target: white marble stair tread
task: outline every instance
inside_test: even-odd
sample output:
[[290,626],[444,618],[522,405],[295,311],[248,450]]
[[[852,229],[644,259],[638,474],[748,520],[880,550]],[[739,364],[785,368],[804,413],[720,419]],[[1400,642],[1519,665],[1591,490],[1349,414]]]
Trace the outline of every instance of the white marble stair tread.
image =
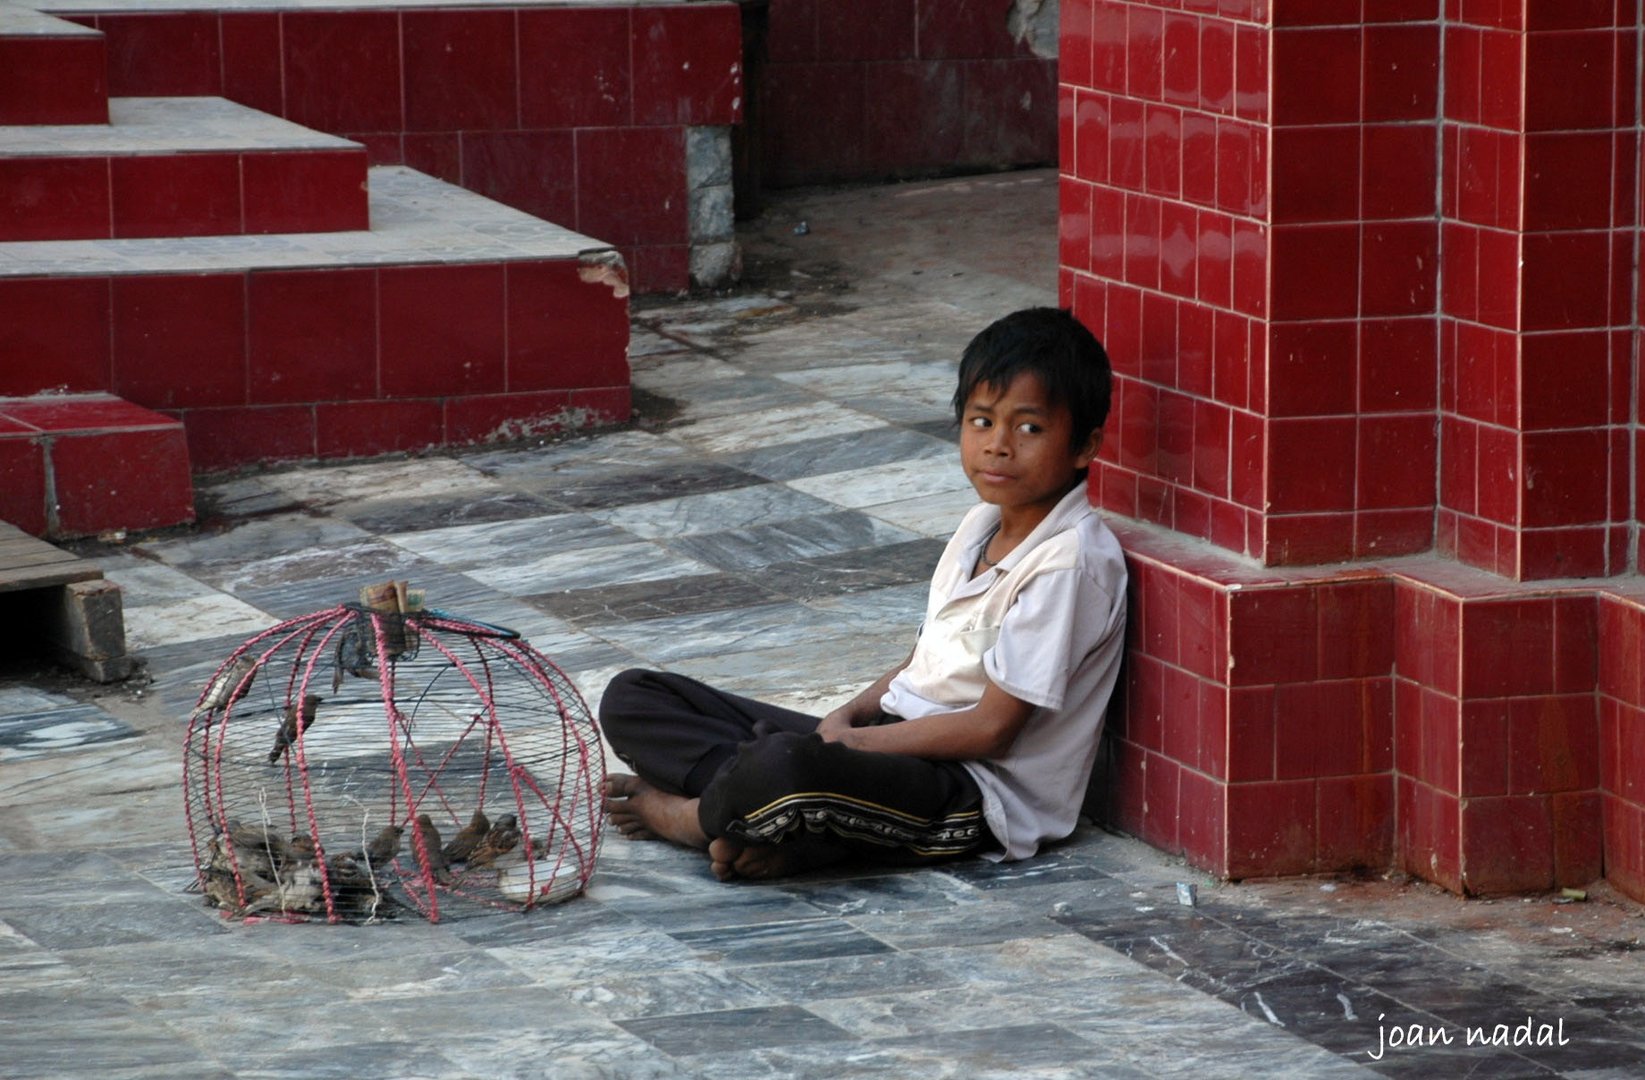
[[609,245],[404,167],[384,166],[369,170],[370,229],[358,231],[175,238],[0,242],[0,278],[45,275],[103,275],[229,272],[257,269],[324,268],[373,265],[417,265],[563,259],[612,250]]
[[[216,11],[234,12],[261,11],[356,10],[381,6],[396,9],[416,8],[493,7],[511,8],[612,7],[614,0],[454,0],[395,0],[391,5],[359,0],[39,0],[38,8],[54,14],[131,14],[151,12]],[[701,1],[697,0],[639,0],[634,6],[672,6]]]
[[100,37],[100,31],[61,19],[40,11],[31,5],[12,2],[0,2],[0,38],[28,36],[49,37]]
[[97,124],[0,126],[0,158],[34,157],[155,155],[163,153],[337,150],[363,150],[362,144],[304,127],[223,98],[213,97],[145,97],[109,99],[109,124]]

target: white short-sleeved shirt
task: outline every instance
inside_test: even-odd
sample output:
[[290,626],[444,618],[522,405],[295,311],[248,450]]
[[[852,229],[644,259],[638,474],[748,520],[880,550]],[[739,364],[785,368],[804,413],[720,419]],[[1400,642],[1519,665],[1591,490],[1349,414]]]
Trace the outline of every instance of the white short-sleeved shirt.
[[1002,757],[962,763],[982,789],[985,818],[1009,860],[1033,855],[1041,843],[1067,836],[1076,824],[1123,651],[1127,575],[1120,544],[1087,501],[1084,484],[1071,491],[999,565],[971,578],[980,553],[1001,519],[998,507],[983,503],[967,513],[948,544],[933,575],[926,615],[912,658],[880,701],[884,712],[908,719],[975,706],[988,681],[1036,707],[1010,750]]

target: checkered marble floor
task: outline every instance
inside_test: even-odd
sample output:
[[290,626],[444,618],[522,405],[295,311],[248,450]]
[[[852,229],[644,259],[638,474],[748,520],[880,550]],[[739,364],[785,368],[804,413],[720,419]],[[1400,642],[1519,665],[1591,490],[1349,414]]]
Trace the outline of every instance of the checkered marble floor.
[[[786,198],[745,238],[760,285],[733,296],[637,303],[632,353],[639,420],[625,431],[471,453],[248,473],[203,484],[200,527],[87,546],[124,590],[129,641],[147,665],[147,681],[107,693],[10,676],[0,689],[0,1072],[7,1076],[220,1077],[1213,1077],[1350,1075],[1637,1076],[1645,1065],[1645,976],[1637,961],[1641,913],[1623,900],[1462,902],[1421,885],[1349,880],[1219,885],[1141,844],[1091,828],[1026,864],[963,863],[915,873],[848,867],[779,884],[720,885],[693,854],[610,836],[587,895],[535,914],[355,927],[225,923],[183,890],[192,878],[178,780],[182,724],[205,677],[236,643],[276,621],[352,598],[361,584],[406,577],[440,608],[517,628],[572,676],[592,705],[610,674],[632,665],[662,666],[799,708],[824,711],[906,652],[941,543],[973,498],[958,466],[948,403],[958,350],[974,331],[1005,310],[1054,298],[1055,176],[1042,172]],[[1563,1020],[1563,1047],[1465,1047],[1467,1025]],[[1455,1038],[1387,1047],[1388,1030],[1414,1024]],[[1198,906],[1177,903],[1179,881],[1198,887]]]

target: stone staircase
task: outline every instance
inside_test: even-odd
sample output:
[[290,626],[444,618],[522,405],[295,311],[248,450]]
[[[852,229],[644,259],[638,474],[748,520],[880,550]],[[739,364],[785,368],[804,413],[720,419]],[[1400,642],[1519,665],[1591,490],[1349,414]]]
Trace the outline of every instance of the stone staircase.
[[235,468],[262,461],[346,457],[506,439],[627,417],[627,269],[614,247],[403,167],[369,168],[365,147],[217,97],[109,97],[103,33],[0,0],[0,518],[39,536],[62,537],[192,520],[191,470]]

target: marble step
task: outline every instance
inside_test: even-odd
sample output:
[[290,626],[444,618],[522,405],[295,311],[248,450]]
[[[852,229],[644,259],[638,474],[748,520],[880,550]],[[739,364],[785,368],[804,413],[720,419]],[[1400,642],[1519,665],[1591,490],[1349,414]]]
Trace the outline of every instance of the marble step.
[[270,235],[0,243],[0,395],[23,396],[47,390],[106,391],[184,420],[195,469],[225,468],[260,460],[355,456],[512,438],[628,417],[628,289],[625,266],[611,246],[403,167],[370,170],[370,230]]
[[147,529],[193,521],[193,490],[183,424],[179,421],[106,393],[41,395],[25,398],[0,398],[0,518],[34,535],[59,538],[89,535],[115,529]]
[[0,125],[45,124],[102,124],[108,121],[107,73],[105,37],[100,31],[48,15],[23,5],[0,0]]
[[368,225],[367,152],[361,144],[311,130],[218,97],[110,98],[107,123],[0,126],[0,241],[219,235],[358,230]]

